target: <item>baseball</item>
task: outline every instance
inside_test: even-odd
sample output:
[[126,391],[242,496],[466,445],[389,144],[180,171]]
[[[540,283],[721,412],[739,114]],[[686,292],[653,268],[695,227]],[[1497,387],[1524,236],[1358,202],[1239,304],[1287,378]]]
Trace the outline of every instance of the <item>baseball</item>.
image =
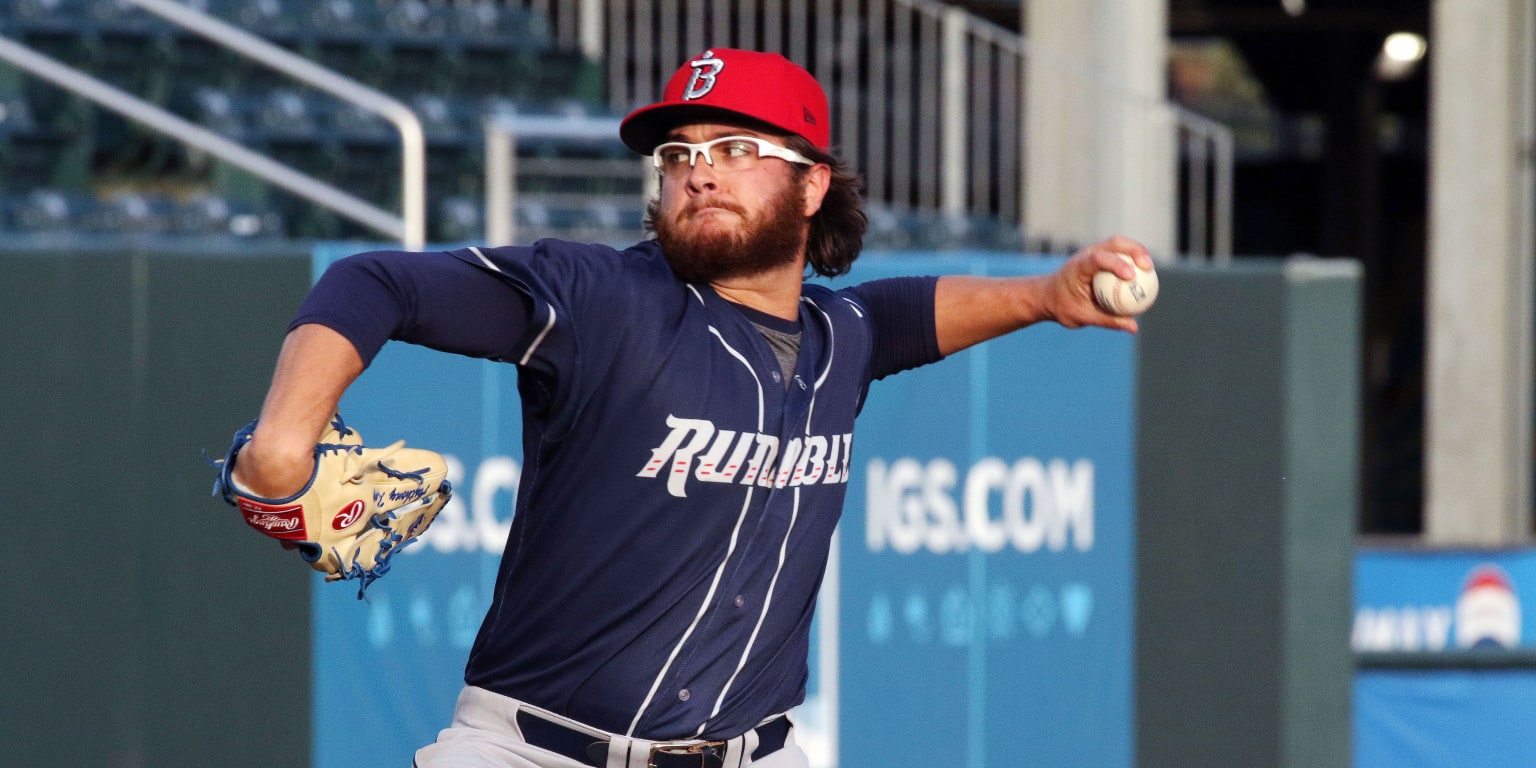
[[[1159,282],[1155,270],[1136,267],[1137,276],[1131,280],[1124,280],[1111,272],[1102,270],[1096,273],[1093,279],[1093,290],[1095,299],[1099,306],[1109,313],[1124,316],[1133,316],[1141,314],[1151,307],[1158,295]],[[1122,258],[1134,265],[1132,257],[1121,254]]]

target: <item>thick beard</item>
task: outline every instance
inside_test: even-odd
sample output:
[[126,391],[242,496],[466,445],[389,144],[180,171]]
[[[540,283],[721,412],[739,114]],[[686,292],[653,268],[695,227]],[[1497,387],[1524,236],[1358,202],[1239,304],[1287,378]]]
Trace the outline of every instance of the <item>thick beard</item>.
[[[707,283],[759,274],[784,265],[795,263],[805,243],[807,223],[803,215],[804,188],[797,184],[790,184],[774,198],[758,218],[745,221],[739,228],[728,231],[717,230],[693,235],[684,234],[676,220],[657,215],[654,207],[651,218],[665,258],[678,278],[687,283]],[[731,205],[730,210],[740,213],[742,209]],[[692,207],[682,215],[692,214]]]

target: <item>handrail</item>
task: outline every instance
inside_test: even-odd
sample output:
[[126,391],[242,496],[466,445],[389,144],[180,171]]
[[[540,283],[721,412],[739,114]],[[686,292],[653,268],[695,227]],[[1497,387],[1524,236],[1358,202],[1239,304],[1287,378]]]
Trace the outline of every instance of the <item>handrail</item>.
[[226,161],[271,183],[324,206],[375,230],[405,240],[401,219],[353,195],[269,158],[148,102],[32,49],[0,34],[0,58],[21,69],[163,133]]
[[488,245],[513,244],[515,236],[515,208],[516,140],[518,136],[549,137],[594,140],[613,139],[618,136],[619,118],[589,118],[580,120],[564,117],[493,114],[485,119],[486,164],[485,191],[485,238]]
[[[225,46],[249,58],[387,119],[400,131],[402,144],[402,216],[387,230],[379,230],[400,238],[406,250],[417,250],[424,245],[426,232],[425,139],[420,121],[409,107],[388,95],[313,62],[208,14],[173,0],[128,0],[144,9]],[[316,200],[319,204],[328,205],[325,200]]]

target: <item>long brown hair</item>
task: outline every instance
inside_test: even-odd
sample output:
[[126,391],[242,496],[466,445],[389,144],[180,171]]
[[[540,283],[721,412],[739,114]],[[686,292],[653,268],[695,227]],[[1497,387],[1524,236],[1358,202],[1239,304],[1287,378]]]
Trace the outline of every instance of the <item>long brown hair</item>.
[[[825,277],[834,277],[848,273],[861,251],[863,237],[869,224],[863,205],[863,179],[844,161],[815,147],[807,140],[797,135],[789,135],[786,142],[788,147],[819,163],[827,164],[832,170],[831,181],[820,208],[811,218],[806,248],[807,263],[815,273]],[[797,179],[809,171],[809,167],[796,165]]]

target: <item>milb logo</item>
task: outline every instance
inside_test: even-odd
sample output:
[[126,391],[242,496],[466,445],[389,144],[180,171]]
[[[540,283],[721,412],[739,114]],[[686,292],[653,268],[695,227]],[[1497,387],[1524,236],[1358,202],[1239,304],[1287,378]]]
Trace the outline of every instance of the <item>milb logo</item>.
[[996,457],[985,457],[968,469],[962,481],[955,463],[940,457],[923,464],[912,458],[900,458],[890,462],[877,458],[867,464],[866,543],[872,553],[890,549],[899,554],[912,554],[923,548],[937,555],[974,549],[995,554],[1009,546],[1022,553],[1065,551],[1069,546],[1082,553],[1094,549],[1094,464],[1085,458],[1079,460],[1020,458],[1011,465]]

